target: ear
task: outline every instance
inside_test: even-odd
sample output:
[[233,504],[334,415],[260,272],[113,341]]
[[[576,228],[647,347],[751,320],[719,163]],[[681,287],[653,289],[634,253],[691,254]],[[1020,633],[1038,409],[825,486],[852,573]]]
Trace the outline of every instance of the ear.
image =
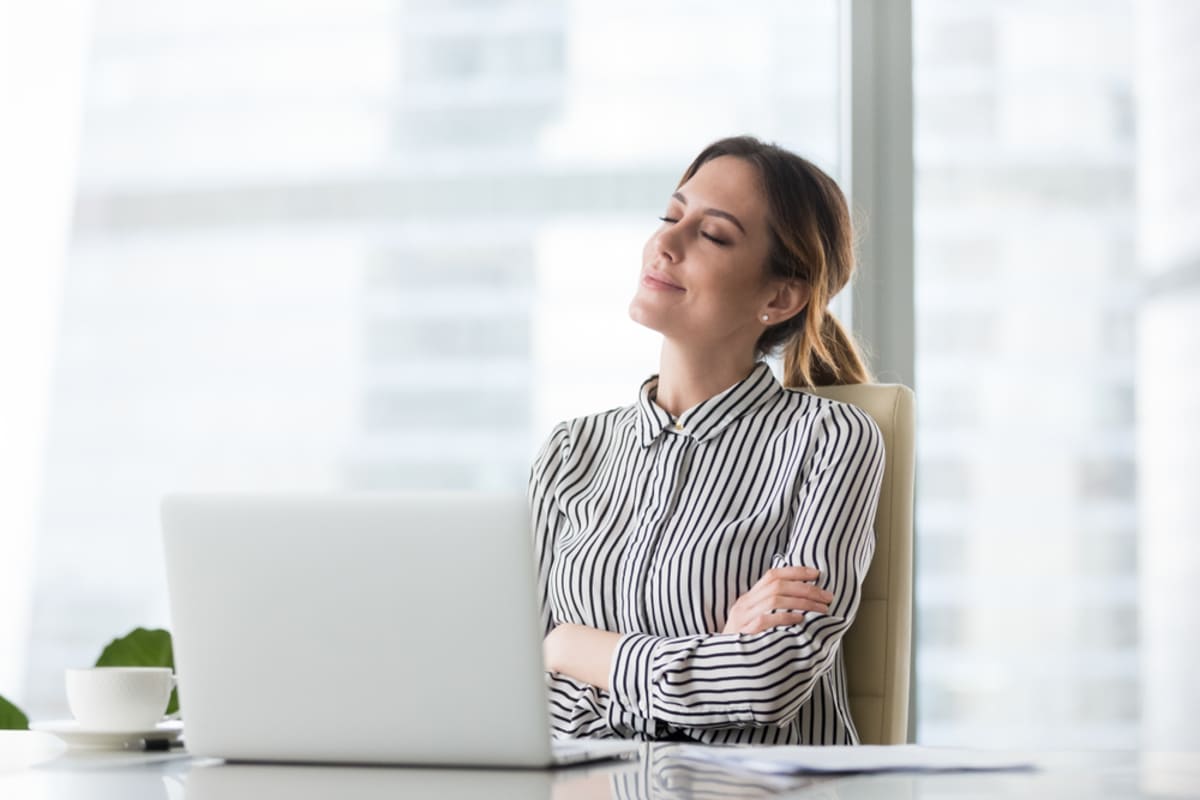
[[811,287],[807,282],[799,280],[788,280],[777,283],[774,291],[760,313],[760,317],[765,314],[769,316],[769,324],[776,324],[791,318],[802,311],[808,303],[811,296]]

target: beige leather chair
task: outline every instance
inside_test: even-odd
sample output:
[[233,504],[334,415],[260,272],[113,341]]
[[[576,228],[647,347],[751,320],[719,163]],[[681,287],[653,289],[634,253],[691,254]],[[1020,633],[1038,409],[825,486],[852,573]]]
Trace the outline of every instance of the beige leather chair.
[[907,737],[912,619],[914,440],[915,417],[913,391],[900,384],[861,384],[808,389],[810,393],[858,406],[873,417],[885,438],[886,462],[878,508],[874,523],[876,545],[873,560],[864,583],[863,599],[854,622],[843,641],[851,713],[863,744],[905,744]]

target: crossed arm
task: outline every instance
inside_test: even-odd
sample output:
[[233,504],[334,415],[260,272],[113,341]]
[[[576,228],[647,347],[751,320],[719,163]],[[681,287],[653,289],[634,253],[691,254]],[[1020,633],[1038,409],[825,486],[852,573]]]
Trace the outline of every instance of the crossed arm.
[[[819,570],[805,567],[780,567],[769,570],[755,586],[735,602],[728,615],[728,621],[722,633],[758,633],[766,629],[802,622],[804,610],[827,614],[833,595],[810,582],[819,579]],[[600,689],[609,690],[613,658],[623,635],[567,622],[554,627],[544,639],[544,660],[547,671],[560,673]]]

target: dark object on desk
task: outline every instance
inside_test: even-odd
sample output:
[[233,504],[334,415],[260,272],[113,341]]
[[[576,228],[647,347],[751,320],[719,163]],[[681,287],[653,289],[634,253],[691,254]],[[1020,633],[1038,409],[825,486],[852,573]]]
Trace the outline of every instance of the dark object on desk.
[[27,730],[29,727],[29,721],[27,716],[16,706],[2,696],[0,696],[0,729],[7,730]]

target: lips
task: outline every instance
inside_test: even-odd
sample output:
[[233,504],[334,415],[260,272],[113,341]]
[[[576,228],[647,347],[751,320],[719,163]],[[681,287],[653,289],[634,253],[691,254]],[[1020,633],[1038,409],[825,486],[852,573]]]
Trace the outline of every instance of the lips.
[[666,290],[684,291],[683,287],[675,282],[664,273],[650,271],[648,270],[643,272],[643,283],[651,287]]

